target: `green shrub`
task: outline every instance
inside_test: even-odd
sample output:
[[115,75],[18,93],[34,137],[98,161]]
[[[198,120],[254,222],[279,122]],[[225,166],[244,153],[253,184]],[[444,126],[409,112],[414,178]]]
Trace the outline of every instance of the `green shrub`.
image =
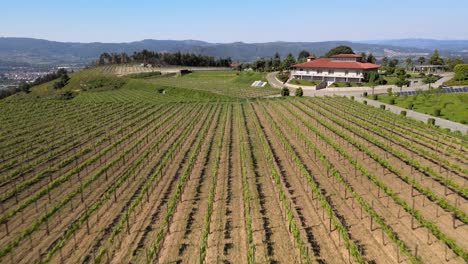
[[437,108],[435,109],[434,110],[434,116],[438,117],[441,116],[441,109]]
[[391,88],[387,88],[387,94],[390,96],[392,96],[393,92],[392,93],[392,88],[390,87]]
[[350,82],[346,82],[345,85],[345,87],[351,87],[352,86]]
[[372,94],[372,99],[374,100],[378,100],[378,95],[374,94],[373,96]]
[[412,110],[414,106],[414,103],[408,103],[408,104],[406,108],[410,110]]
[[289,79],[289,72],[279,72],[276,77],[281,81],[284,83]]
[[458,64],[454,67],[454,71],[456,75],[459,74],[457,75],[462,75],[462,74],[466,76],[467,74],[468,76],[468,64]]
[[407,115],[407,111],[403,110],[400,112],[400,115],[405,116]]
[[119,89],[124,85],[125,85],[127,80],[116,77],[100,77],[89,81],[83,85],[82,86],[83,90],[92,90],[97,91],[114,90]]
[[356,97],[352,96],[349,98],[354,101],[356,99],[354,98]]
[[157,76],[161,76],[162,74],[161,72],[157,71],[153,72],[146,72],[131,74],[127,75],[127,77],[138,79],[143,78],[147,78]]
[[300,87],[298,87],[295,92],[295,96],[302,97],[303,95],[303,89]]
[[429,118],[427,121],[428,124],[431,125],[435,125],[435,119],[433,118]]
[[391,105],[394,105],[395,103],[395,99],[393,98],[392,97],[389,101],[390,106]]
[[290,91],[287,87],[283,87],[281,91],[281,95],[284,96],[288,96],[290,95]]
[[66,91],[60,95],[60,99],[64,100],[68,100],[72,99],[77,95],[73,92],[69,91]]
[[368,92],[366,90],[363,94],[364,97],[367,97],[368,96]]
[[364,99],[363,104],[367,105],[367,101],[365,100]]
[[456,81],[462,81],[466,79],[467,78],[466,74],[461,72],[457,72],[457,74],[456,72],[453,79]]
[[385,110],[386,106],[385,108],[385,105],[381,104],[380,107],[380,109]]

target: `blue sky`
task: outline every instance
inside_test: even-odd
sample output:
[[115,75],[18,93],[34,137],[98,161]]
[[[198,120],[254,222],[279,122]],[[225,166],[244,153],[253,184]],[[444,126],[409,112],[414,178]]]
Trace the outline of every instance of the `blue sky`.
[[223,1],[193,0],[189,1],[177,0],[164,1],[156,0],[40,0],[3,0],[0,4],[0,37],[30,37],[61,41],[98,42],[125,42],[146,39],[194,39],[212,42],[232,42],[237,41],[252,42],[287,41],[358,40],[408,38],[468,39],[468,1],[464,0],[392,0],[280,0],[243,0]]

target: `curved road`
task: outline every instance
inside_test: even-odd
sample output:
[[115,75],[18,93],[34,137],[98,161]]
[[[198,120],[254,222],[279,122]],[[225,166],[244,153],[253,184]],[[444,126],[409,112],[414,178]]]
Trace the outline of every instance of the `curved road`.
[[266,78],[269,84],[274,88],[283,88],[285,86],[281,81],[276,78],[276,74],[279,72],[270,72],[266,74]]

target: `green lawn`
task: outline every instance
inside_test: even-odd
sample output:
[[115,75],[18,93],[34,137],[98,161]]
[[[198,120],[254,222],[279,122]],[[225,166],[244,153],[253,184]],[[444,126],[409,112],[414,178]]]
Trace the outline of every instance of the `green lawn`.
[[457,81],[456,81],[452,79],[452,80],[447,81],[443,83],[444,85],[449,86],[464,86],[468,85],[468,78],[467,80]]
[[395,105],[409,109],[411,104],[413,104],[413,110],[426,114],[435,115],[436,110],[440,109],[440,117],[457,122],[468,124],[468,93],[457,93],[447,94],[443,93],[439,94],[434,92],[431,93],[426,91],[420,94],[411,96],[397,96],[379,95],[378,100],[387,103],[389,103],[392,98],[395,100]]
[[348,82],[349,83],[343,82],[335,82],[329,87],[356,87],[369,86],[369,84],[368,83],[364,83]]
[[321,81],[319,80],[300,80],[294,79],[289,82],[291,84],[298,85],[311,86],[315,86],[321,83]]
[[216,94],[239,98],[244,98],[261,97],[271,95],[279,94],[280,90],[273,88],[267,84],[265,87],[252,87],[251,85],[254,81],[261,80],[266,81],[264,73],[254,72],[221,71],[220,71],[198,71],[182,76],[173,76],[165,78],[153,78],[145,79],[144,82],[152,84],[156,87],[161,86],[204,91]]

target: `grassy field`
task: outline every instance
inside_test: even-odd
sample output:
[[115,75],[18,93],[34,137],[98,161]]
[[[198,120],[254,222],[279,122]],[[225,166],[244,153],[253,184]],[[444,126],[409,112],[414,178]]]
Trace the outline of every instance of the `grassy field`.
[[342,97],[319,97],[257,98],[259,88],[249,88],[250,81],[263,77],[260,73],[238,74],[234,72],[199,72],[180,77],[162,77],[135,79],[100,74],[98,68],[72,74],[67,90],[77,95],[67,100],[60,99],[61,90],[49,90],[49,86],[33,87],[30,94],[16,94],[0,101],[0,263],[336,263],[465,263],[468,259],[468,216],[467,191],[468,163],[466,159],[467,141],[460,135]]
[[455,80],[451,80],[444,82],[443,85],[450,86],[468,86],[468,80],[457,81]]
[[[145,101],[159,100],[182,101],[207,100],[232,100],[236,98],[253,98],[276,95],[279,94],[279,90],[271,87],[268,84],[264,87],[252,87],[251,84],[257,80],[265,80],[264,74],[255,72],[217,71],[198,71],[182,76],[172,74],[152,76],[142,78],[138,75],[131,76],[118,76],[112,73],[106,73],[105,68],[100,67],[83,70],[79,72],[70,74],[71,78],[69,82],[63,89],[57,90],[53,88],[54,81],[49,82],[33,88],[31,93],[27,95],[19,94],[16,96],[57,97],[66,91],[72,91],[78,99],[92,97],[91,93],[98,93],[100,98],[107,98],[102,93],[109,93],[110,97],[120,94],[124,94],[136,90],[140,91],[146,95]],[[185,96],[188,94],[192,96]]]
[[257,80],[265,80],[265,73],[251,72],[223,71],[197,71],[187,75],[164,78],[145,79],[148,84],[152,84],[156,87],[161,86],[165,87],[166,86],[185,89],[193,89],[234,97],[246,98],[249,97],[260,97],[279,94],[279,90],[271,87],[268,84],[264,87],[251,87],[252,83]]
[[289,82],[290,83],[296,85],[313,86],[317,85],[321,83],[321,81],[304,80],[302,80],[294,79]]
[[421,94],[410,96],[397,96],[379,95],[378,100],[387,103],[389,103],[391,99],[395,99],[395,105],[409,109],[412,104],[412,110],[427,114],[434,115],[436,114],[436,110],[440,110],[440,117],[457,122],[468,124],[468,93],[455,93],[449,94],[441,93],[443,94],[423,92]]

